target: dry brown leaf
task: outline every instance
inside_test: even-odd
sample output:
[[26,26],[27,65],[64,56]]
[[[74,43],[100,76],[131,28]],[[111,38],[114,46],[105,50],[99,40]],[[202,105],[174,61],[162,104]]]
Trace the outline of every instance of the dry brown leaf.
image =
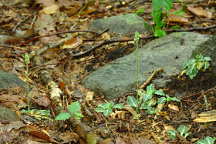
[[34,99],[34,102],[38,104],[39,106],[48,107],[49,106],[51,102],[49,98],[46,96],[42,96],[40,97],[36,98],[38,99]]
[[201,7],[197,7],[189,6],[186,8],[192,13],[197,16],[202,17],[210,18],[211,20],[212,16],[212,13],[206,10]]
[[124,120],[125,118],[126,111],[116,111],[112,113],[110,114],[112,115],[110,115],[112,119],[120,119]]
[[197,122],[211,122],[216,121],[216,110],[212,110],[212,111],[203,112],[197,115],[199,116],[197,118],[192,121]]
[[51,5],[46,7],[41,10],[42,13],[47,14],[53,14],[57,12],[58,12],[59,8],[59,6],[55,4],[53,4]]
[[78,135],[75,133],[70,131],[66,131],[66,132],[60,134],[59,138],[64,141],[62,142],[64,143],[68,143],[72,142],[76,143],[79,139],[79,135]]
[[83,42],[84,41],[80,38],[76,37],[77,38],[72,38],[66,41],[65,42],[63,46],[62,45],[62,49],[70,48],[71,49],[76,48],[82,44]]
[[88,91],[86,95],[85,100],[89,102],[90,101],[92,101],[94,96],[94,92],[92,91]]
[[171,104],[168,104],[168,108],[175,111],[179,111],[179,107],[175,105]]
[[174,23],[187,24],[189,23],[189,20],[186,18],[181,16],[175,15],[169,15],[167,19],[168,23]]
[[44,7],[49,7],[51,5],[55,4],[55,0],[36,0],[36,3],[40,4]]
[[174,127],[170,125],[165,125],[164,123],[163,127],[164,125],[164,130],[167,131],[171,130],[175,130],[175,128]]

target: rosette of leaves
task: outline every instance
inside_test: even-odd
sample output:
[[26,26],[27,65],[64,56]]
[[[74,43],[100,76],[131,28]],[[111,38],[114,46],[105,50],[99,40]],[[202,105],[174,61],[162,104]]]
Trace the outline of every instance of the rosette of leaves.
[[[180,101],[180,100],[174,97],[171,97],[167,95],[161,90],[156,90],[153,84],[151,84],[147,86],[146,91],[145,91],[141,89],[137,90],[137,97],[132,96],[128,96],[127,101],[128,105],[132,107],[133,107],[139,114],[140,110],[144,110],[149,114],[155,114],[156,112],[156,106],[159,104],[163,104],[169,101]],[[153,97],[157,95],[162,97],[158,97],[160,98],[155,97]]]
[[186,62],[183,67],[184,69],[181,73],[181,75],[186,74],[188,76],[189,76],[190,79],[192,79],[197,76],[198,72],[201,71],[205,71],[209,68],[211,59],[210,57],[206,57],[200,54],[198,55],[196,55],[195,58],[193,58]]
[[68,104],[67,110],[66,112],[62,112],[57,115],[55,119],[56,120],[66,120],[70,118],[78,119],[78,120],[82,118],[83,116],[81,112],[81,108],[80,103],[76,101],[77,102],[74,102],[69,105]]
[[101,104],[100,104],[96,107],[95,111],[98,112],[104,113],[102,114],[107,117],[108,116],[113,112],[113,109],[122,109],[124,107],[123,104],[116,104],[113,102],[109,102]]

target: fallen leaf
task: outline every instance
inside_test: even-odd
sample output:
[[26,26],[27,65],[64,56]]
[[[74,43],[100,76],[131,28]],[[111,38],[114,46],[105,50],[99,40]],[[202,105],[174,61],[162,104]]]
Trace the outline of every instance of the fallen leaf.
[[212,110],[212,111],[203,112],[197,115],[199,116],[192,121],[196,122],[211,122],[216,121],[216,110]]
[[63,46],[62,45],[62,49],[70,48],[71,49],[76,48],[82,44],[83,42],[84,41],[80,38],[76,37],[77,38],[72,38],[66,41],[65,42]]
[[72,142],[76,143],[79,139],[79,135],[75,133],[70,131],[66,131],[66,132],[60,134],[59,138],[64,141],[62,142],[64,143],[68,143]]
[[197,16],[202,17],[210,18],[211,20],[212,16],[212,13],[206,10],[201,7],[197,7],[189,6],[186,8],[192,13]]
[[169,15],[167,19],[168,23],[174,23],[187,24],[189,23],[189,20],[186,18],[181,16],[175,15]]
[[59,6],[55,4],[53,4],[49,6],[42,9],[41,12],[45,14],[53,14],[57,12],[58,12],[59,8]]
[[85,100],[89,102],[90,101],[92,101],[94,96],[94,92],[92,91],[88,91],[86,95]]
[[179,110],[178,106],[172,104],[168,104],[168,108],[175,111],[179,111]]

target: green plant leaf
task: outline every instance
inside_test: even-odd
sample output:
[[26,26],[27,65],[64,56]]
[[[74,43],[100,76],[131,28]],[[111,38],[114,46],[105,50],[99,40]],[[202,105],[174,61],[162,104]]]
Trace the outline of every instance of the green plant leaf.
[[156,109],[153,107],[148,107],[146,110],[147,113],[150,114],[155,114],[156,113]]
[[156,90],[154,94],[162,96],[163,96],[167,95],[162,91],[164,90]]
[[30,55],[28,53],[24,53],[22,56],[24,60],[25,65],[31,64],[30,63]]
[[132,107],[138,107],[138,103],[137,99],[133,96],[128,96],[127,99],[127,103]]
[[173,130],[169,130],[168,129],[167,134],[169,138],[169,139],[174,140],[176,139],[177,131]]
[[211,58],[209,57],[205,57],[200,54],[198,55],[196,55],[195,58],[191,59],[187,62],[184,64],[183,68],[184,68],[183,72],[188,76],[189,76],[190,79],[192,79],[197,75],[200,70],[204,71],[209,68],[210,64],[209,65],[209,61],[211,61]]
[[83,114],[79,112],[77,112],[73,114],[72,117],[79,120],[80,119],[85,116],[81,115]]
[[154,36],[157,37],[162,37],[166,35],[166,32],[164,30],[160,29],[156,29],[154,32]]
[[134,40],[135,43],[138,43],[141,37],[141,34],[140,33],[136,31],[135,33]]
[[180,125],[177,129],[177,130],[180,134],[182,136],[186,138],[190,133],[189,132],[189,127],[185,125]]
[[66,120],[70,118],[71,117],[70,113],[66,112],[62,112],[58,114],[55,118],[55,120]]
[[69,112],[72,114],[76,113],[77,112],[81,112],[81,107],[79,102],[77,101],[75,102],[74,102],[69,105],[68,104],[68,108],[67,106]]
[[178,9],[180,10],[177,10],[171,13],[171,14],[179,16],[181,16],[185,15],[185,13],[183,9]]
[[155,10],[164,9],[168,11],[169,10],[172,8],[172,0],[152,0],[152,6],[153,12]]
[[202,139],[197,141],[196,144],[214,144],[216,139],[216,137],[212,137],[208,136]]
[[155,106],[157,102],[156,101],[155,99],[151,99],[147,101],[142,103],[140,107],[140,109],[149,109],[149,107],[151,107]]
[[102,112],[104,116],[109,116],[112,112],[113,106],[114,108],[114,103],[112,102],[106,102],[108,103],[99,104],[95,110],[97,111],[95,112]]
[[117,109],[121,109],[125,106],[122,104],[116,104],[112,107]]
[[138,15],[140,15],[144,14],[145,10],[144,8],[139,8],[141,9],[136,10],[136,12],[134,12]]
[[167,102],[167,98],[165,97],[160,97],[157,102],[159,104],[163,104]]
[[180,102],[180,99],[179,99],[175,97],[166,96],[166,101],[169,101],[167,102],[172,101]]

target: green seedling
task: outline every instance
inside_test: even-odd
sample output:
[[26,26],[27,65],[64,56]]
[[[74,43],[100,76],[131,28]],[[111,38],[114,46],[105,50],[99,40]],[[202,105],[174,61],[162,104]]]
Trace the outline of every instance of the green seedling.
[[95,110],[97,111],[95,112],[99,112],[103,113],[103,115],[107,117],[108,116],[113,112],[113,109],[122,109],[124,107],[123,104],[114,104],[114,102],[106,102],[108,103],[99,104]]
[[185,137],[183,138],[187,138],[190,134],[189,130],[191,129],[187,126],[185,125],[180,125],[177,129],[178,133],[179,131],[180,136]]
[[66,120],[70,118],[78,119],[78,120],[82,118],[83,116],[81,112],[81,107],[79,102],[75,102],[71,103],[69,106],[68,104],[67,111],[68,112],[62,112],[57,115],[55,119],[56,120]]
[[175,130],[170,130],[166,131],[167,135],[170,140],[175,140],[177,137],[177,131]]
[[190,59],[190,60],[185,63],[183,68],[185,69],[181,72],[180,76],[181,75],[186,74],[188,76],[189,76],[190,79],[192,79],[197,76],[198,72],[201,71],[205,71],[209,68],[211,59],[210,57],[204,57],[203,55],[199,54],[200,55],[196,55],[195,58]]
[[[149,84],[151,85],[147,86],[146,91],[145,91],[141,89],[137,90],[137,98],[136,98],[133,96],[129,96],[127,99],[127,101],[128,105],[136,109],[136,112],[139,113],[141,109],[142,110],[147,110],[145,111],[149,114],[155,114],[157,112],[155,107],[159,104],[163,104],[169,101],[180,101],[180,100],[174,97],[170,97],[167,95],[161,90],[157,90],[155,89],[153,84]],[[157,95],[162,97],[159,98],[153,97]]]
[[169,138],[169,139],[174,140],[177,138],[177,134],[181,135],[180,136],[185,138],[186,139],[190,134],[189,130],[191,129],[187,126],[185,125],[181,125],[179,126],[178,126],[177,130],[169,130],[168,129],[167,134]]
[[174,1],[170,0],[152,0],[152,16],[154,24],[153,28],[154,36],[157,37],[161,37],[165,35],[166,35],[166,33],[163,29],[164,26],[165,28],[165,23],[162,16],[163,11],[168,12],[172,7],[172,2]]
[[212,137],[208,136],[202,139],[197,141],[195,144],[214,144],[216,140],[216,137]]

